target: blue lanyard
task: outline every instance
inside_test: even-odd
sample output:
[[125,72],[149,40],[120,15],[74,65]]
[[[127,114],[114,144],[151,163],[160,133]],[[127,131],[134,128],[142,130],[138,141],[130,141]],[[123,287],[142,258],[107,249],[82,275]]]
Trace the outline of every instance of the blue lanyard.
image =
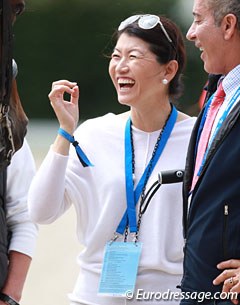
[[137,233],[137,227],[136,206],[140,196],[146,183],[159,159],[162,152],[169,138],[175,124],[177,117],[177,110],[173,105],[172,109],[171,114],[168,120],[164,129],[158,146],[155,154],[152,160],[150,160],[137,186],[134,191],[134,183],[132,174],[133,170],[133,164],[132,155],[133,149],[131,139],[131,119],[129,118],[126,124],[125,131],[125,176],[127,204],[127,208],[117,229],[116,232],[122,235],[128,225],[131,233]]
[[[210,149],[213,142],[223,123],[231,110],[233,106],[240,96],[240,87],[239,87],[232,98],[231,99],[227,106],[227,107],[219,120],[211,138],[210,138],[206,151],[205,151],[203,159],[197,175],[200,176],[201,173],[204,165],[206,161],[206,159]],[[203,127],[206,120],[207,113],[208,111],[214,96],[213,94],[208,102],[206,106],[206,108],[203,114],[202,120],[201,121],[197,138],[197,145],[198,145],[201,132],[202,132]]]

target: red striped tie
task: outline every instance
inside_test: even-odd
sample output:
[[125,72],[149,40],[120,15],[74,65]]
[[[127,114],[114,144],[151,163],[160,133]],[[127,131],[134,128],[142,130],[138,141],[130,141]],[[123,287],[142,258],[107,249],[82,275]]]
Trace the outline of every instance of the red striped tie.
[[212,127],[216,116],[224,100],[226,94],[225,93],[222,86],[222,82],[221,82],[217,90],[209,108],[204,126],[200,137],[198,147],[195,166],[194,175],[193,177],[191,190],[193,190],[194,186],[195,186],[198,179],[198,173],[208,144],[211,132]]

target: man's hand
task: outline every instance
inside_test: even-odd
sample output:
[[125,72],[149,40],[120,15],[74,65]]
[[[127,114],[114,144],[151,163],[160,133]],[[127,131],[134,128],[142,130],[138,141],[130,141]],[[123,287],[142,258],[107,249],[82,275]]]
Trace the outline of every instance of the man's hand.
[[[217,268],[224,271],[219,275],[219,276],[214,279],[213,284],[216,285],[223,284],[222,292],[227,292],[225,293],[231,292],[236,293],[240,293],[240,260],[235,259],[231,259],[231,260],[224,261],[218,264]],[[235,298],[233,299],[232,300],[233,304],[239,304],[239,301]]]

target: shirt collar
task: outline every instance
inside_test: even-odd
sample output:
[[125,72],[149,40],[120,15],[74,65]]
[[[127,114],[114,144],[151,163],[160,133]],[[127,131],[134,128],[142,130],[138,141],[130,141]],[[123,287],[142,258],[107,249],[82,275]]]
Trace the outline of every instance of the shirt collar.
[[[235,92],[238,87],[239,87],[240,81],[240,65],[238,65],[225,76],[222,82],[223,88],[227,96],[233,92]],[[220,80],[222,79],[221,77]]]

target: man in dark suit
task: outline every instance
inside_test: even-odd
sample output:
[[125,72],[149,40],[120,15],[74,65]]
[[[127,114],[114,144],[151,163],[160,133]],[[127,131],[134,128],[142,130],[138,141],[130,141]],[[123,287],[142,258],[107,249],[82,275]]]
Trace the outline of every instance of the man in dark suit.
[[[211,74],[222,75],[217,83],[221,89],[220,99],[216,100],[215,93],[204,106],[195,125],[190,142],[185,171],[183,191],[184,207],[184,233],[186,241],[185,247],[184,272],[181,284],[182,298],[181,305],[192,305],[201,304],[216,305],[239,304],[238,297],[240,290],[240,144],[240,0],[194,0],[193,10],[194,20],[187,34],[188,40],[193,41],[196,47],[200,49],[205,71]],[[211,112],[213,108],[218,109],[215,113],[215,117],[210,125]]]

